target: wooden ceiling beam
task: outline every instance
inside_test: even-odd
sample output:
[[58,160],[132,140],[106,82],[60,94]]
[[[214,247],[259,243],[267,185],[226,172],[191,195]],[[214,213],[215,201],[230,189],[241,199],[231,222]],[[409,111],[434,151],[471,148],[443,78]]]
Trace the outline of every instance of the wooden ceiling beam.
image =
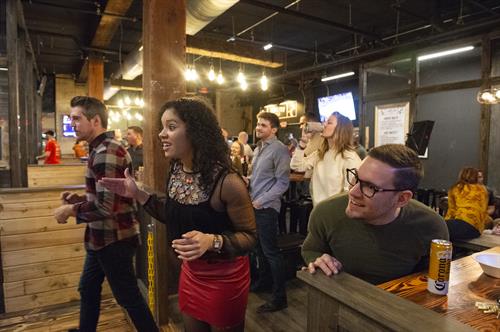
[[[119,26],[121,21],[120,17],[126,14],[132,4],[133,0],[109,0],[106,5],[104,12],[112,15],[102,15],[90,47],[106,49],[111,42]],[[87,64],[87,59],[79,73],[78,81],[86,81],[88,75]]]
[[187,42],[186,53],[221,59],[231,61],[273,68],[280,68],[284,63],[273,60],[273,57],[283,58],[282,53],[274,51],[268,52],[235,42],[229,43],[223,40],[211,38],[191,36],[187,35]]

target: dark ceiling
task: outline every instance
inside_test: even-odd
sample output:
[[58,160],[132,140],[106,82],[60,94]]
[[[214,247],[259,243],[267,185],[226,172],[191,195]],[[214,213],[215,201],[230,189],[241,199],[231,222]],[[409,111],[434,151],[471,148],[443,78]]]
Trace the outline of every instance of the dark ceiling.
[[[244,33],[239,35],[233,43],[253,47],[260,52],[264,43],[271,42],[276,46],[269,52],[269,59],[285,63],[283,67],[268,72],[270,76],[283,76],[283,72],[293,79],[294,74],[324,70],[335,65],[361,59],[366,55],[378,55],[410,49],[420,41],[426,45],[491,30],[500,23],[500,0],[304,0],[300,1],[282,0],[241,0],[203,28],[195,38],[215,38],[224,41],[276,12],[278,14]],[[120,60],[140,45],[142,25],[142,1],[134,0],[126,13],[120,17],[120,25],[107,48],[92,49],[92,41],[107,1],[65,0],[23,0],[24,15],[39,67],[44,73],[71,74],[78,77],[87,56],[93,52],[105,57],[105,74],[107,78],[119,68]],[[211,59],[193,57],[201,63],[208,63]],[[292,2],[298,2],[285,10]],[[253,68],[257,72],[262,68]]]

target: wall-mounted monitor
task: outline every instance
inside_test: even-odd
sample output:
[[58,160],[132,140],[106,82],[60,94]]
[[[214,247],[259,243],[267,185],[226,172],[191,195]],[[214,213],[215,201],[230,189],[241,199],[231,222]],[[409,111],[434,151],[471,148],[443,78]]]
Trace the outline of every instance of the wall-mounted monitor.
[[62,124],[62,129],[63,137],[76,137],[76,134],[73,127],[71,125],[71,118],[67,115],[63,115]]
[[326,120],[332,113],[337,112],[347,117],[351,120],[356,120],[356,115],[354,101],[353,97],[352,92],[345,92],[347,93],[336,94],[331,96],[323,97],[318,98],[318,103],[319,113],[322,121]]

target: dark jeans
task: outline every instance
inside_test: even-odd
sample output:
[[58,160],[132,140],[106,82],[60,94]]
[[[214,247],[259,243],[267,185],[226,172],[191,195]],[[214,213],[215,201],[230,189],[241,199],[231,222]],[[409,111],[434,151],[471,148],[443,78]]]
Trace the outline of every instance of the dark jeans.
[[116,300],[120,305],[126,309],[138,332],[154,332],[158,331],[152,315],[138,287],[133,264],[133,259],[136,249],[132,244],[122,241],[118,241],[103,248],[97,251],[87,250],[84,266],[79,285],[79,291],[81,296],[80,313],[80,332],[94,332],[98,322],[100,307],[102,284],[105,276],[106,277]]
[[450,219],[446,221],[446,223],[449,231],[450,241],[459,240],[466,240],[479,237],[481,235],[479,231],[474,227],[468,223],[462,220],[458,219]]
[[259,262],[258,276],[255,282],[259,284],[266,284],[266,279],[272,277],[273,287],[273,297],[272,301],[278,303],[282,303],[287,301],[285,283],[285,269],[283,257],[277,246],[278,220],[279,213],[275,210],[271,208],[255,209],[255,214],[258,236],[258,243],[255,253]]

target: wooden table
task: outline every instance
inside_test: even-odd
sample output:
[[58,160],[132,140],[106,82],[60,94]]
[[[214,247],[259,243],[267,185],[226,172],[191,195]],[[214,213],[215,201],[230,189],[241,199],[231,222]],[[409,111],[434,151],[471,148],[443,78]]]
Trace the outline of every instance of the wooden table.
[[[494,303],[500,296],[500,279],[490,277],[483,273],[481,268],[471,255],[451,262],[450,288],[447,296],[441,296],[433,294],[427,291],[427,282],[426,273],[418,273],[381,284],[378,287],[416,303],[432,310],[446,316],[451,317],[480,331],[500,331],[500,319],[496,319],[496,315],[492,314],[486,314],[475,308],[475,301]],[[500,253],[500,246],[483,251],[482,253]]]

